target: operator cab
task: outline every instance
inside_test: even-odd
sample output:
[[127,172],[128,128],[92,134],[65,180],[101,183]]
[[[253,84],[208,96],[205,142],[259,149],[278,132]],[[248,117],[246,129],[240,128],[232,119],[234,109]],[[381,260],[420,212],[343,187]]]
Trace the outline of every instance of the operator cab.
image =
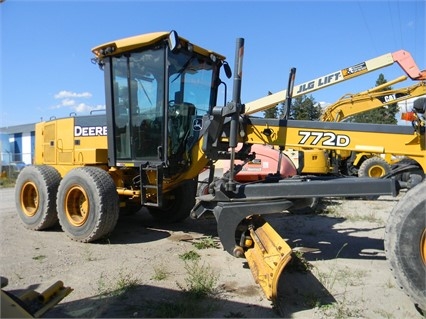
[[95,61],[104,70],[106,89],[106,104],[108,127],[108,157],[110,166],[120,166],[163,165],[166,175],[174,174],[189,166],[191,148],[199,138],[202,127],[201,118],[216,105],[218,86],[222,83],[219,78],[220,67],[224,64],[225,57],[192,44],[172,31],[147,34],[116,41],[102,45],[92,50],[97,57]]

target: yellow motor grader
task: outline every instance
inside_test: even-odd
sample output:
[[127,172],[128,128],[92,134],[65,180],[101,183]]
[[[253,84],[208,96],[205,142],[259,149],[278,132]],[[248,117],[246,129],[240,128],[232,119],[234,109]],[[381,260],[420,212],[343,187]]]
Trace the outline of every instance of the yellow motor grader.
[[[232,75],[224,56],[194,44],[172,31],[146,34],[105,43],[93,49],[94,61],[105,73],[106,115],[67,118],[38,123],[36,127],[36,150],[35,165],[27,167],[20,173],[16,183],[16,203],[18,214],[27,228],[37,230],[52,227],[58,220],[63,230],[71,239],[82,242],[92,242],[113,232],[120,212],[138,211],[143,205],[153,217],[163,222],[178,222],[190,216],[195,219],[212,212],[217,222],[217,231],[224,249],[233,256],[246,258],[256,282],[260,284],[269,300],[276,300],[278,279],[291,257],[291,248],[261,216],[265,214],[278,213],[292,207],[304,207],[315,197],[397,195],[399,188],[396,179],[347,178],[303,176],[288,178],[276,172],[257,182],[243,183],[234,178],[242,166],[234,164],[239,160],[246,162],[255,158],[256,154],[251,149],[253,145],[268,145],[280,147],[301,143],[309,147],[318,146],[330,149],[346,147],[355,150],[378,131],[377,125],[262,119],[250,117],[240,100],[244,46],[244,39],[237,39],[236,48],[232,100],[218,107],[219,92],[227,87],[221,79],[221,70],[229,79]],[[420,275],[424,274],[426,252],[424,218],[425,196],[411,197],[413,203],[404,207],[406,218],[389,229],[392,267],[400,279],[409,274],[407,280],[413,288],[412,300],[425,309],[425,290]],[[316,82],[325,86],[377,69],[379,60],[390,66],[395,60],[386,55],[334,73]],[[417,108],[417,126],[412,133],[412,143],[425,140],[423,115],[425,110]],[[196,197],[198,177],[206,168],[210,169],[208,191]],[[230,160],[230,169],[220,178],[215,178],[215,163],[219,160]],[[412,251],[419,257],[406,263],[407,251]],[[419,189],[424,193],[425,183],[411,189],[412,195]],[[305,83],[295,88],[304,92],[311,84]],[[401,143],[398,133],[390,132],[396,143]],[[358,132],[350,137],[348,131]],[[397,211],[391,214],[402,218]],[[295,84],[291,79],[288,88]],[[399,280],[404,287],[407,282]]]

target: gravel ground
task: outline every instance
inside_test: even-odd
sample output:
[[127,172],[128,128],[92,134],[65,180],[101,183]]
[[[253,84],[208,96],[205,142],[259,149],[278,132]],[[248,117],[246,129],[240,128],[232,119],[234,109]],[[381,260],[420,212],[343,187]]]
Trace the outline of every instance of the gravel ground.
[[[310,271],[301,271],[292,266],[282,274],[280,280],[278,305],[272,305],[255,282],[243,259],[237,259],[222,250],[217,236],[215,219],[189,220],[172,226],[159,225],[143,209],[134,215],[121,217],[115,230],[110,237],[97,243],[84,244],[71,241],[58,227],[48,231],[36,232],[25,229],[15,210],[13,188],[2,188],[0,192],[1,258],[1,275],[9,279],[9,285],[4,289],[16,294],[28,289],[43,290],[59,279],[74,291],[44,316],[49,317],[202,317],[279,318],[412,318],[421,317],[409,299],[396,284],[385,259],[383,241],[384,227],[388,214],[398,199],[384,196],[375,201],[330,199],[325,202],[321,214],[292,215],[287,213],[270,215],[267,220],[291,246],[303,254],[303,258],[310,267]],[[214,292],[210,297],[197,298],[186,293],[193,279],[190,275],[199,271],[213,282]],[[190,252],[195,252],[201,256],[200,262],[185,262],[182,257]],[[199,250],[194,243],[215,243],[219,246]]]

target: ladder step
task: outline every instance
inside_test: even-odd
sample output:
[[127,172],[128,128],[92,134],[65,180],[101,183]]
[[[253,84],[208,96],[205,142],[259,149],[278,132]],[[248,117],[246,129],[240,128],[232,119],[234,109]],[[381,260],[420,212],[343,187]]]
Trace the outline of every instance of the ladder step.
[[[161,207],[163,203],[162,185],[163,183],[163,167],[161,164],[156,166],[149,166],[147,162],[146,164],[141,166],[141,180],[140,178],[141,184],[141,203],[146,206]],[[147,171],[156,172],[156,178],[157,184],[150,184],[148,181]],[[153,191],[154,195],[156,195],[156,202],[148,201],[148,189]]]
[[156,189],[159,188],[155,185],[143,185],[142,187],[146,189]]

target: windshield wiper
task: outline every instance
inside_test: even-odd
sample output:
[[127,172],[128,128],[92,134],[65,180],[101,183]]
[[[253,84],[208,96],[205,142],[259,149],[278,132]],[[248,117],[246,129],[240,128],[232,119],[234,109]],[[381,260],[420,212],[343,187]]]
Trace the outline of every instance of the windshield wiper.
[[179,78],[182,74],[188,67],[194,58],[194,56],[191,56],[185,63],[180,70],[179,70],[177,75],[176,76],[171,82],[172,83]]

